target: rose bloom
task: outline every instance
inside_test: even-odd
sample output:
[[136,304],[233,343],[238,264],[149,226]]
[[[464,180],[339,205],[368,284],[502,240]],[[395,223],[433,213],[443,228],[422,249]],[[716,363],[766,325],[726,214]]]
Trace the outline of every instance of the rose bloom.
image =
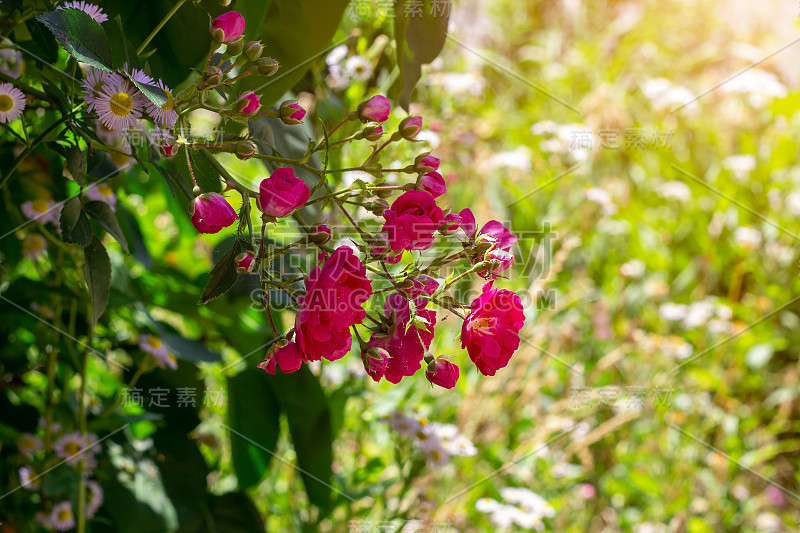
[[295,321],[296,341],[304,361],[316,361],[323,357],[329,360],[335,360],[344,356],[350,349],[352,342],[351,327],[362,322],[366,315],[363,305],[368,299],[372,291],[371,282],[367,277],[365,266],[349,247],[341,246],[326,260],[312,271],[306,282],[306,294],[300,298],[300,306]]
[[377,95],[364,102],[359,106],[357,111],[359,119],[364,123],[373,122],[383,122],[387,120],[391,111],[391,105],[389,99],[382,95]]
[[383,214],[386,221],[381,231],[387,234],[390,247],[393,251],[410,250],[425,250],[431,247],[434,241],[434,233],[442,224],[444,217],[442,209],[437,206],[434,198],[429,192],[412,190],[404,193],[395,200],[390,209],[385,210]]
[[238,215],[222,195],[214,193],[198,195],[190,206],[191,218],[191,223],[200,233],[211,234],[217,233],[222,229],[231,225],[238,219]]
[[446,389],[452,389],[458,380],[460,371],[458,366],[444,359],[437,359],[434,364],[436,371],[431,371],[430,367],[426,371],[426,377],[431,383],[442,387]]
[[488,376],[494,376],[497,370],[506,367],[513,353],[518,349],[520,342],[519,331],[523,328],[525,318],[520,298],[516,293],[507,289],[495,289],[491,281],[484,285],[482,294],[471,303],[471,311],[462,324],[461,347],[466,348],[471,360],[475,363],[481,373]]
[[490,221],[484,225],[478,234],[482,241],[491,244],[491,249],[485,254],[485,259],[494,261],[494,266],[487,270],[480,273],[481,277],[495,279],[499,273],[504,271],[511,267],[514,257],[510,250],[517,243],[517,237],[510,232],[503,224],[498,221]]
[[245,20],[242,15],[235,11],[230,11],[219,16],[213,20],[211,27],[212,32],[220,28],[223,32],[223,42],[230,42],[235,40],[241,36],[245,29]]
[[293,169],[286,167],[275,170],[270,177],[262,180],[259,190],[259,208],[266,214],[277,218],[284,217],[307,202],[310,196],[310,190],[303,180],[296,177]]
[[431,194],[435,198],[436,198],[444,194],[447,190],[444,178],[437,171],[430,171],[419,178],[419,188]]

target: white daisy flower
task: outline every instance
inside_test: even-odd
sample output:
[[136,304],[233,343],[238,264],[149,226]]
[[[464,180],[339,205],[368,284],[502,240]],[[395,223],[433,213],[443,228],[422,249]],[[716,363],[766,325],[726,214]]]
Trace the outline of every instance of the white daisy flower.
[[44,224],[49,222],[57,226],[59,225],[60,216],[62,205],[49,200],[38,199],[36,200],[24,202],[20,207],[23,214],[30,220]]
[[75,527],[75,517],[73,512],[72,505],[69,501],[64,501],[54,506],[50,515],[50,524],[52,528],[58,531],[66,531]]
[[659,309],[659,315],[667,321],[674,321],[672,322],[683,320],[686,316],[688,312],[688,308],[685,304],[681,304],[672,302],[668,302],[661,305]]
[[444,447],[439,439],[435,437],[430,437],[421,447],[423,453],[430,464],[437,467],[445,465],[450,458],[450,455]]
[[475,504],[475,508],[480,512],[485,513],[489,513],[494,512],[498,510],[504,506],[497,501],[491,498],[485,497],[477,500]]
[[348,46],[344,44],[337,46],[326,56],[326,63],[329,67],[331,66],[340,64],[347,56],[348,52]]
[[94,111],[96,102],[101,90],[109,76],[108,72],[89,66],[88,67],[82,81],[82,94],[88,105],[87,108],[88,111]]
[[373,73],[373,68],[371,63],[367,59],[362,56],[353,56],[346,61],[345,66],[345,73],[354,79],[360,81],[365,81],[371,78]]
[[175,371],[178,367],[176,360],[168,351],[166,345],[164,345],[160,338],[146,334],[141,336],[138,345],[141,350],[152,355],[154,357],[161,368],[169,367]]
[[32,468],[25,466],[27,467],[21,467],[18,472],[19,473],[20,481],[21,486],[29,490],[33,491],[38,490],[40,485]]
[[84,437],[78,430],[60,437],[54,445],[54,449],[58,457],[65,459],[70,464],[74,464],[84,458],[88,467],[92,467],[97,464],[94,455],[100,450],[97,445],[98,440],[96,435],[92,434],[88,434]]
[[760,246],[762,242],[762,235],[760,231],[754,228],[746,226],[740,226],[734,232],[734,237],[739,244],[744,248],[748,250],[754,249]]
[[144,98],[138,90],[127,80],[119,74],[111,74],[99,94],[95,102],[95,109],[104,125],[111,130],[126,130],[136,125],[136,121],[140,118]]
[[641,261],[637,259],[633,259],[625,263],[620,266],[620,273],[623,277],[630,278],[639,278],[643,276],[645,272],[646,268],[645,264]]
[[78,9],[86,13],[97,22],[101,24],[109,19],[100,7],[94,4],[84,1],[71,0],[66,2],[62,5],[57,7],[57,9],[72,8]]
[[148,100],[146,105],[146,109],[148,113],[158,125],[165,128],[172,129],[178,117],[178,112],[174,109],[175,103],[174,96],[171,90],[159,79],[155,85],[166,92],[167,96],[167,102],[160,107],[156,107],[153,103]]
[[460,434],[451,439],[443,441],[443,446],[448,453],[455,456],[460,456],[471,457],[477,455],[478,450],[470,440],[470,439],[463,435]]
[[46,252],[47,246],[47,241],[43,236],[36,234],[29,234],[24,240],[22,244],[22,249],[23,257],[33,260],[41,256]]
[[100,509],[104,501],[104,493],[99,483],[95,481],[88,481],[86,485],[88,494],[87,499],[86,514],[88,518],[94,517],[99,509]]
[[22,53],[18,50],[10,48],[2,48],[0,51],[0,72],[10,77],[15,79],[19,78],[24,70],[24,63]]
[[11,122],[20,117],[26,106],[25,96],[23,92],[9,83],[0,84],[0,123],[6,123]]
[[41,438],[29,433],[25,433],[21,435],[20,439],[17,443],[17,447],[22,454],[31,457],[37,452],[43,449],[43,443]]
[[103,183],[92,183],[85,191],[86,197],[92,200],[104,202],[110,206],[113,212],[115,210],[115,206],[117,202],[117,197],[111,188],[107,185]]

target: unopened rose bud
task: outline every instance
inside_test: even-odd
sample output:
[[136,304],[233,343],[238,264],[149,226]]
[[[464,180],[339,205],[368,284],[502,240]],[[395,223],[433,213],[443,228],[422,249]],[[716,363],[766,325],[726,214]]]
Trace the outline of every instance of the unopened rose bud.
[[415,159],[414,167],[417,173],[423,174],[432,171],[437,171],[440,165],[440,159],[430,155],[430,151],[425,153],[421,154]]
[[263,57],[258,60],[258,72],[263,75],[267,76],[271,76],[276,73],[279,68],[279,63],[275,59],[268,57]]
[[365,206],[367,210],[373,213],[377,216],[381,216],[385,210],[389,208],[389,204],[386,200],[378,198],[374,200]]
[[387,121],[391,111],[391,105],[389,99],[381,95],[377,95],[366,101],[361,103],[358,108],[357,113],[359,119],[365,123],[374,121],[379,122]]
[[401,122],[398,129],[398,133],[406,140],[413,140],[419,133],[421,131],[423,122],[421,116],[409,116]]
[[219,4],[223,7],[230,5],[231,1],[232,0],[219,0]]
[[260,106],[260,97],[252,92],[247,92],[241,96],[235,105],[234,110],[243,114],[252,114],[257,112]]
[[263,45],[256,41],[250,41],[244,48],[244,55],[251,61],[255,61],[259,59],[263,51]]
[[243,53],[244,46],[243,39],[238,40],[227,44],[227,48],[225,54],[230,57],[238,56]]
[[237,142],[235,153],[237,157],[241,160],[247,160],[255,154],[257,147],[254,142],[249,140]]
[[[212,21],[211,28],[212,35],[216,41],[220,42],[229,43],[239,38],[243,34],[245,27],[245,20],[242,15],[235,11],[230,11],[219,16]],[[222,35],[218,37],[220,31]]]
[[216,66],[212,66],[204,70],[202,74],[202,81],[198,85],[197,90],[202,90],[215,85],[219,84],[222,78],[222,73],[220,69]]
[[382,126],[377,123],[368,123],[363,129],[361,133],[363,138],[371,142],[375,142],[379,140],[382,136],[384,132]]
[[[366,372],[374,381],[379,382],[384,375],[390,358],[388,351],[382,348],[372,347],[367,350],[362,352],[362,360]],[[373,340],[377,337],[380,335],[374,335]]]
[[428,364],[426,371],[426,377],[431,383],[442,387],[446,389],[451,389],[455,386],[459,376],[459,367],[444,359],[440,358],[433,362]]
[[319,225],[309,237],[310,241],[315,244],[320,245],[327,243],[331,238],[331,231],[329,227],[325,225]]
[[255,264],[254,256],[250,252],[246,252],[238,255],[235,259],[237,265],[236,269],[238,273],[248,273],[252,271]]
[[289,100],[283,102],[280,106],[280,117],[281,121],[288,125],[300,125],[307,112],[298,104],[296,100]]
[[225,38],[225,33],[223,29],[220,28],[216,28],[212,30],[212,37],[214,41],[219,43],[223,43]]

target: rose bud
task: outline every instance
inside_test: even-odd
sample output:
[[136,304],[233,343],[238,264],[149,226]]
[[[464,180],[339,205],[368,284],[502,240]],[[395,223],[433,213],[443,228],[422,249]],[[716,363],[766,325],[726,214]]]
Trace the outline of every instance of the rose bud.
[[263,180],[260,185],[259,196],[259,207],[263,213],[276,218],[284,217],[307,202],[310,196],[310,190],[304,181],[295,176],[293,169],[285,167],[274,171],[270,177]]
[[242,38],[235,41],[227,44],[226,50],[224,54],[225,56],[232,57],[238,56],[243,53],[244,44]]
[[247,160],[255,154],[257,147],[253,141],[248,140],[244,140],[237,143],[235,149],[235,153],[237,157],[241,160]]
[[222,195],[214,193],[199,195],[190,206],[191,222],[200,233],[211,234],[217,233],[223,228],[230,226],[238,219],[238,215]]
[[243,114],[252,114],[257,112],[260,107],[260,97],[252,92],[247,92],[240,97],[235,106],[235,110]]
[[444,359],[441,358],[429,364],[426,370],[426,377],[431,383],[442,387],[446,389],[451,389],[455,386],[458,379],[460,371],[458,366]]
[[212,34],[218,42],[228,43],[237,39],[243,34],[245,27],[245,20],[242,15],[235,11],[230,11],[219,16],[213,20],[211,27]]
[[284,102],[280,106],[280,117],[284,124],[293,125],[301,124],[307,112],[298,104],[296,100],[289,100]]
[[199,90],[203,90],[209,87],[214,86],[219,84],[222,79],[222,72],[217,66],[213,66],[204,70],[202,74],[202,80],[197,84],[196,89]]
[[236,269],[238,273],[247,273],[252,272],[253,268],[255,264],[254,256],[249,252],[245,252],[238,255],[235,259],[237,263],[237,267]]
[[459,230],[462,219],[460,215],[453,213],[448,213],[444,218],[444,224],[438,229],[439,233],[445,236],[455,235]]
[[263,45],[256,41],[252,41],[247,43],[245,47],[243,52],[246,58],[251,61],[255,61],[259,59],[263,51]]
[[[386,349],[377,347],[372,347],[367,350],[362,352],[362,361],[366,372],[375,382],[379,382],[384,375],[390,358],[389,353]],[[382,337],[374,334],[370,342],[374,342],[376,338]]]
[[388,119],[391,111],[391,105],[389,99],[381,95],[377,95],[360,104],[357,111],[358,117],[363,123],[375,121],[376,122],[382,122]]
[[327,243],[331,238],[331,231],[329,227],[325,225],[319,225],[308,238],[317,245],[321,245]]
[[444,194],[447,190],[445,182],[442,176],[437,171],[431,171],[421,176],[418,182],[419,189],[429,192],[434,198],[436,198]]
[[258,368],[263,370],[269,374],[275,375],[276,367],[276,362],[274,358],[270,355],[269,357],[257,365]]
[[401,137],[407,140],[412,140],[421,132],[423,120],[421,116],[409,116],[400,123],[398,130]]
[[293,373],[301,368],[303,360],[297,344],[283,339],[276,342],[274,350],[273,357],[277,364],[278,368],[284,373]]
[[360,137],[372,142],[378,141],[382,137],[383,133],[383,129],[381,125],[375,122],[366,124],[362,130],[356,138]]
[[275,59],[268,57],[263,57],[257,60],[258,72],[263,75],[270,76],[276,73],[279,68],[279,63]]
[[419,155],[415,160],[414,167],[415,171],[422,174],[432,171],[438,170],[440,163],[440,159],[430,155],[430,151]]
[[162,153],[163,157],[167,158],[171,158],[176,154],[177,150],[177,143],[169,144],[162,144]]

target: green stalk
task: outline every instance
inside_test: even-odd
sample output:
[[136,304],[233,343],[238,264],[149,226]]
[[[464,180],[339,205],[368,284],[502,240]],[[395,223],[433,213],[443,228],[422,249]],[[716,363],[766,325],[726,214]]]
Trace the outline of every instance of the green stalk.
[[146,47],[164,26],[185,2],[187,0],[179,0],[166,15],[140,46],[137,50],[137,56],[142,54]]

